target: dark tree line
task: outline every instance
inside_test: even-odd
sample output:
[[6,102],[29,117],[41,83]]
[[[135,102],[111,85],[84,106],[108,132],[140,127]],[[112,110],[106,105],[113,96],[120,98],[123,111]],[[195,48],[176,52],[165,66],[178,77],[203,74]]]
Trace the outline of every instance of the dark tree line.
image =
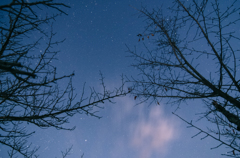
[[[74,128],[67,128],[62,126],[67,123],[69,118],[76,114],[87,114],[98,117],[95,113],[97,108],[101,108],[104,102],[112,102],[111,99],[116,97],[123,96],[127,94],[123,89],[124,81],[121,87],[112,91],[107,90],[103,80],[103,76],[101,74],[101,84],[103,88],[102,92],[96,92],[93,87],[89,96],[87,98],[84,94],[84,87],[82,88],[82,94],[78,97],[75,92],[72,82],[73,73],[63,76],[58,76],[56,68],[52,62],[56,57],[57,52],[55,48],[64,41],[55,41],[53,38],[55,34],[52,28],[52,22],[60,15],[65,14],[64,9],[69,7],[62,3],[57,3],[50,0],[41,0],[29,2],[25,0],[13,0],[8,4],[0,6],[0,88],[0,144],[9,147],[9,157],[13,157],[20,155],[27,158],[38,157],[37,153],[38,147],[32,147],[29,138],[36,131],[31,131],[28,127],[29,123],[43,129],[51,127],[62,130],[73,130]],[[60,88],[58,83],[63,80],[68,83],[66,88]],[[70,148],[61,154],[64,158],[70,153]],[[46,27],[51,28],[51,31],[46,31]]]
[[240,49],[239,45],[240,41],[240,34],[239,29],[240,23],[240,3],[236,0],[225,1],[217,0],[194,0],[190,1],[174,0],[171,7],[167,9],[163,8],[149,10],[144,7],[138,10],[141,17],[145,18],[146,23],[146,27],[144,32],[139,35],[146,36],[154,35],[155,38],[150,38],[152,46],[144,45],[146,49],[140,53],[135,50],[128,48],[131,55],[135,60],[133,66],[137,68],[141,74],[141,78],[129,78],[129,82],[132,82],[135,88],[131,93],[143,102],[148,100],[159,105],[160,99],[169,99],[167,103],[176,105],[177,107],[182,106],[189,100],[201,100],[203,107],[206,107],[206,111],[203,111],[201,118],[204,118],[214,125],[207,130],[197,127],[191,122],[185,120],[181,117],[174,113],[178,117],[186,122],[191,127],[197,128],[200,131],[196,135],[203,133],[207,135],[203,138],[210,137],[218,141],[219,145],[212,148],[217,148],[221,146],[226,146],[230,151],[226,154],[221,154],[232,157],[240,157],[240,77],[239,73]]

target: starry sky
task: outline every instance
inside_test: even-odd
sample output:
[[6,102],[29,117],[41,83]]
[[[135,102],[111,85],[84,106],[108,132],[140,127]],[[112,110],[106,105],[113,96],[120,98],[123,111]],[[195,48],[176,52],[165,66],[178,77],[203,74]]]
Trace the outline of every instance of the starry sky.
[[[61,152],[73,145],[73,148],[68,158],[75,158],[80,157],[84,152],[84,157],[90,158],[186,158],[221,157],[220,153],[227,151],[224,147],[213,150],[209,149],[219,144],[210,138],[200,140],[204,135],[194,138],[190,138],[199,131],[191,128],[186,128],[187,125],[171,113],[177,107],[171,106],[166,106],[164,101],[157,105],[148,106],[148,102],[135,106],[137,102],[132,96],[125,96],[127,97],[115,99],[116,104],[104,104],[104,109],[99,109],[98,115],[102,117],[101,119],[84,115],[76,115],[70,119],[70,123],[65,126],[70,127],[76,126],[75,131],[61,131],[51,128],[44,130],[39,129],[33,126],[31,130],[36,130],[36,134],[31,137],[30,141],[35,145],[40,145],[41,147],[37,153],[42,157],[61,157]],[[63,2],[72,8],[62,8],[69,15],[57,17],[53,25],[54,31],[57,32],[55,39],[62,39],[67,38],[65,42],[57,46],[56,49],[62,51],[57,55],[58,60],[54,62],[57,67],[58,76],[68,74],[74,71],[76,76],[73,79],[73,84],[76,89],[76,93],[81,94],[83,85],[86,81],[86,89],[91,85],[100,91],[99,70],[105,78],[106,87],[110,89],[121,85],[121,75],[132,76],[137,76],[138,72],[131,66],[133,59],[128,57],[126,44],[133,49],[135,45],[140,52],[144,41],[138,42],[137,34],[143,32],[145,24],[144,18],[139,18],[139,13],[135,8],[139,8],[145,6],[150,9],[162,5],[167,7],[171,7],[171,1],[156,0],[59,0],[56,2]],[[188,104],[183,105],[177,113],[187,120],[195,120],[199,117],[194,114],[204,109],[201,102],[188,102]],[[6,148],[1,145],[0,157],[6,158]],[[195,124],[201,127],[207,127],[209,122],[200,121]],[[11,2],[6,0],[0,2],[0,4]],[[67,86],[64,81],[61,86]],[[86,90],[86,96],[90,90]],[[42,51],[40,46],[38,51]]]

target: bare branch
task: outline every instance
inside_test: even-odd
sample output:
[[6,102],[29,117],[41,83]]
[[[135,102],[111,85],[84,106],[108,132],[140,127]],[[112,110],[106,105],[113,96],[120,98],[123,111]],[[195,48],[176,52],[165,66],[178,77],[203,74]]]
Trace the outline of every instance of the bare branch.
[[[140,78],[127,78],[128,82],[131,82],[135,88],[131,93],[139,98],[140,102],[151,101],[151,103],[157,103],[164,99],[168,99],[167,104],[174,104],[178,107],[189,100],[202,100],[207,110],[201,113],[200,119],[204,118],[216,125],[217,131],[209,128],[208,132],[199,128],[188,122],[187,123],[200,131],[194,137],[205,132],[206,136],[202,138],[211,137],[221,143],[218,147],[222,145],[232,148],[228,156],[239,157],[239,151],[240,111],[240,84],[239,86],[240,76],[236,73],[239,69],[240,63],[239,49],[237,43],[239,43],[239,32],[235,31],[239,24],[240,20],[239,14],[240,8],[237,0],[222,5],[220,1],[216,0],[207,0],[183,2],[179,0],[174,0],[173,6],[166,9],[163,7],[150,11],[143,7],[139,9],[140,17],[144,17],[146,24],[145,31],[138,34],[142,37],[147,36],[150,43],[155,45],[155,47],[144,44],[145,50],[140,53],[133,49],[127,47],[129,54],[135,61],[133,65],[139,72]],[[218,138],[210,133],[217,133]],[[167,10],[169,14],[164,14]]]

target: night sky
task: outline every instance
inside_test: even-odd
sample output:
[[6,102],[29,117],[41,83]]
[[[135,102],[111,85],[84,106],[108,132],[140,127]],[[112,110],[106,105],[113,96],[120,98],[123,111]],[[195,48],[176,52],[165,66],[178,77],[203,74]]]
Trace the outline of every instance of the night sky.
[[[53,128],[42,130],[32,126],[30,130],[36,130],[36,134],[29,139],[34,145],[40,145],[41,147],[37,153],[42,157],[61,157],[61,152],[73,145],[73,149],[67,158],[75,158],[80,157],[84,152],[84,158],[186,158],[221,157],[221,153],[228,151],[223,147],[213,150],[209,149],[218,145],[219,143],[209,138],[199,140],[206,135],[190,138],[199,131],[191,128],[186,128],[187,125],[171,113],[177,108],[173,106],[166,106],[163,100],[160,105],[154,105],[148,106],[148,103],[135,106],[138,100],[134,100],[134,96],[127,96],[115,99],[115,104],[104,103],[104,109],[98,109],[97,115],[103,117],[100,119],[83,114],[72,117],[66,127],[71,127],[76,126],[75,131],[60,131]],[[57,2],[63,2],[72,8],[62,8],[69,16],[62,16],[57,18],[53,25],[54,32],[57,32],[55,39],[62,39],[66,38],[66,41],[55,48],[61,52],[57,55],[58,60],[54,62],[57,67],[58,75],[71,74],[74,70],[75,76],[73,79],[73,84],[79,97],[82,91],[82,86],[86,81],[86,97],[89,93],[88,87],[95,87],[97,91],[101,91],[99,71],[103,74],[107,88],[112,89],[121,85],[121,75],[132,76],[138,77],[138,72],[130,65],[134,62],[132,58],[129,59],[126,45],[133,49],[135,45],[139,53],[143,47],[143,42],[148,45],[151,40],[138,42],[137,34],[142,33],[145,25],[144,18],[139,18],[139,13],[135,8],[141,8],[141,6],[145,6],[150,9],[162,5],[168,7],[172,6],[171,1],[168,2],[161,0],[60,0]],[[203,102],[188,102],[188,104],[183,104],[177,114],[189,121],[198,119],[195,113],[204,110],[202,107]],[[0,145],[0,157],[4,158],[7,157],[6,148]],[[209,125],[205,120],[195,123],[200,127],[204,128]],[[60,86],[65,87],[67,83],[62,82]],[[0,4],[10,2],[10,1],[1,1]],[[41,51],[40,45],[37,51]],[[202,69],[206,71],[207,67]]]

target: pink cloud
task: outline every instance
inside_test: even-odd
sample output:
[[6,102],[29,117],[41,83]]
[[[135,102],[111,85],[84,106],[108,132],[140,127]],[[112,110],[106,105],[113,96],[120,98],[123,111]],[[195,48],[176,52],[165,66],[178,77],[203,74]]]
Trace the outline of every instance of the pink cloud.
[[[119,139],[114,142],[115,150],[113,154],[121,156],[124,151],[130,151],[134,150],[137,155],[132,157],[142,158],[161,157],[167,156],[167,154],[172,144],[179,136],[181,131],[179,126],[181,122],[171,113],[171,109],[165,110],[163,108],[164,106],[162,102],[160,106],[155,106],[153,105],[149,106],[145,103],[135,106],[136,102],[132,97],[126,97],[124,98],[116,99],[117,104],[111,109],[111,116],[112,120],[113,128],[117,128],[121,131],[122,135],[119,135]],[[127,142],[123,146],[123,142]]]
[[139,151],[140,156],[138,157],[143,158],[150,158],[152,154],[155,154],[160,155],[165,154],[170,143],[172,141],[176,138],[178,134],[176,132],[176,125],[173,120],[172,120],[168,118],[163,115],[163,112],[159,106],[157,106],[151,108],[148,118],[143,117],[138,121],[133,124],[132,125],[131,130],[132,128],[132,134],[131,145],[138,151]]

